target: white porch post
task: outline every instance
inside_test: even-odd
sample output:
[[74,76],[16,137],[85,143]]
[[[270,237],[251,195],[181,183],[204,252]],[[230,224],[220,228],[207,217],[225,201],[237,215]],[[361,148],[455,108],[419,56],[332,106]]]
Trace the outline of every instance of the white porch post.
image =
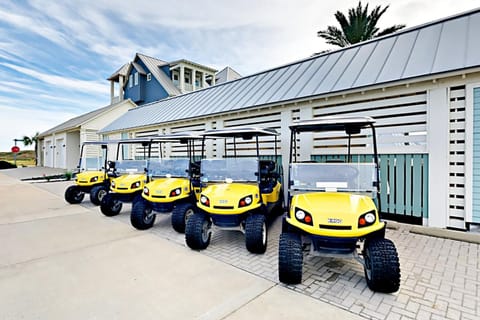
[[427,147],[429,155],[428,190],[428,202],[429,206],[428,219],[428,226],[433,227],[445,228],[447,226],[448,216],[449,162],[448,163],[449,146],[449,108],[447,87],[431,89],[428,93],[427,122]]
[[191,83],[192,81],[192,91],[195,91],[196,89],[196,82],[195,84],[196,78],[196,71],[193,67],[191,70],[192,70],[191,76],[192,78]]
[[119,78],[119,101],[123,101],[124,99],[124,93],[123,89],[124,87],[124,77],[122,74]]
[[204,72],[202,72],[202,81],[201,79],[202,83],[202,87],[204,88],[207,87],[206,78],[206,73]]
[[184,85],[185,81],[184,74],[185,76],[184,66],[180,66],[180,74],[179,76],[180,80],[179,78],[180,84],[180,90],[183,94],[185,91]]
[[115,83],[112,79],[110,82],[110,92],[111,100],[110,104],[113,104],[114,100],[114,93]]

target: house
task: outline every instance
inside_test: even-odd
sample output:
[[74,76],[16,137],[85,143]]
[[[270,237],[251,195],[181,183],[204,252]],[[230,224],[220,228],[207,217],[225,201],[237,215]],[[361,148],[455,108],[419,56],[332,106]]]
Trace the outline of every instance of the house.
[[[110,105],[98,109],[68,120],[44,132],[39,135],[39,164],[43,166],[68,169],[72,170],[77,167],[81,143],[85,141],[95,141],[99,139],[97,131],[132,108],[184,93],[208,87],[215,84],[216,70],[184,59],[171,62],[166,62],[143,54],[137,53],[132,61],[123,65],[107,79],[110,83]],[[222,81],[229,81],[236,73],[230,72],[222,76]]]
[[206,66],[183,59],[171,62],[166,62],[137,52],[132,62],[124,65],[120,68],[107,79],[111,84],[111,101],[112,103],[120,99],[131,99],[135,104],[140,105],[204,88],[215,84],[215,75],[217,70]]
[[[480,46],[475,32],[480,29],[480,8],[471,11],[428,23],[342,49],[313,56],[306,59],[196,91],[154,102],[132,109],[100,131],[105,137],[126,134],[132,137],[155,133],[171,133],[186,130],[200,130],[248,125],[276,128],[281,134],[280,139],[283,168],[288,169],[289,124],[299,119],[311,119],[327,115],[362,115],[375,117],[377,124],[377,134],[381,165],[381,212],[387,218],[435,227],[465,230],[472,224],[480,223],[480,162]],[[298,142],[300,158],[305,150],[315,149],[315,160],[323,161],[342,152],[337,143],[309,135]],[[358,143],[352,152],[360,157],[366,154],[365,143]],[[220,156],[220,146],[209,145],[206,156]],[[170,148],[170,154],[175,154],[176,148]]]
[[129,99],[127,99],[95,110],[71,119],[52,128],[42,133],[38,136],[38,144],[37,144],[39,159],[39,164],[42,166],[73,170],[77,167],[80,154],[80,146],[85,141],[94,141],[98,140],[97,131],[115,119],[124,114],[136,105]]

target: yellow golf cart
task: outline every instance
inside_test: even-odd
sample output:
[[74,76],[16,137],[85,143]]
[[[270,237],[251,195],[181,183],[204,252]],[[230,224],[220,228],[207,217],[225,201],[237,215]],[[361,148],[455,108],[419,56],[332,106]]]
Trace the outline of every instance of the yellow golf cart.
[[[374,119],[367,117],[322,117],[314,120],[297,122],[291,125],[291,147],[289,171],[288,196],[289,210],[284,220],[279,242],[279,281],[289,284],[301,283],[304,252],[306,248],[309,256],[349,257],[358,260],[364,267],[367,284],[371,290],[388,293],[398,291],[400,283],[400,263],[394,243],[384,237],[386,225],[379,217],[379,168]],[[304,135],[313,135],[313,139],[328,144],[330,149],[346,146],[346,158],[339,157],[333,162],[316,163],[315,154],[305,161],[298,160],[297,144]],[[373,149],[372,162],[352,162],[352,148]]]
[[69,186],[65,191],[64,196],[65,200],[71,204],[77,204],[83,201],[86,192],[90,194],[90,201],[95,205],[100,205],[103,198],[107,193],[110,185],[110,179],[108,175],[109,166],[108,165],[108,150],[115,141],[91,141],[89,142],[84,142],[81,147],[79,163],[77,167],[78,171],[74,174],[75,178],[74,185]]
[[[230,230],[238,230],[245,234],[246,248],[253,253],[264,253],[267,247],[267,224],[276,216],[282,214],[283,206],[283,193],[280,181],[280,166],[276,164],[277,154],[277,132],[272,129],[247,128],[224,129],[210,130],[203,133],[202,154],[204,154],[206,141],[214,138],[218,149],[221,144],[225,145],[224,158],[202,158],[200,171],[201,179],[201,188],[199,200],[197,203],[198,211],[188,219],[185,232],[187,245],[191,248],[197,250],[204,249],[209,245],[213,224],[217,229]],[[273,150],[273,159],[267,160],[260,160],[260,141],[263,148]]]
[[144,230],[152,227],[157,213],[166,214],[171,213],[171,224],[174,230],[180,233],[184,233],[186,221],[196,211],[196,204],[200,183],[200,166],[198,162],[195,162],[195,141],[200,141],[203,137],[194,132],[181,132],[178,133],[161,136],[152,140],[153,142],[168,143],[181,150],[177,152],[180,156],[156,159],[150,159],[147,168],[147,174],[148,182],[143,189],[142,197],[136,198],[132,204],[132,209],[130,219],[132,226],[140,230]]

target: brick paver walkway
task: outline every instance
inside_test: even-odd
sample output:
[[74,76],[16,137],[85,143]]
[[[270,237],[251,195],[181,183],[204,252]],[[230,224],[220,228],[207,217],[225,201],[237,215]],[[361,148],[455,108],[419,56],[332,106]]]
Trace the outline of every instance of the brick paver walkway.
[[[312,297],[337,306],[369,319],[480,319],[480,245],[453,240],[437,238],[411,233],[401,226],[398,230],[388,229],[386,237],[394,241],[400,256],[402,279],[399,292],[392,294],[374,293],[367,288],[362,265],[353,259],[326,258],[305,256],[303,279],[302,284],[286,287]],[[278,239],[282,223],[278,218],[269,229],[269,240],[267,252],[262,255],[251,254],[246,250],[243,233],[217,230],[213,235],[210,246],[201,253],[272,281],[278,282]],[[170,227],[170,215],[158,215],[155,226],[148,231],[160,237],[185,246],[184,235],[177,233]],[[128,207],[116,219],[129,223]]]

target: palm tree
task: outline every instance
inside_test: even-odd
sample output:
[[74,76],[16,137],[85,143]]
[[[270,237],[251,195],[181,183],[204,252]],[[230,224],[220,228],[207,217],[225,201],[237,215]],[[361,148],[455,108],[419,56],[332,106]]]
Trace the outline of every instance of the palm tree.
[[348,10],[348,19],[342,12],[338,11],[334,14],[336,19],[340,25],[341,29],[334,26],[328,26],[326,30],[318,31],[317,35],[327,40],[326,43],[342,47],[346,47],[353,44],[374,38],[393,33],[405,27],[405,25],[394,25],[381,31],[380,32],[377,26],[378,21],[390,6],[388,5],[383,8],[380,6],[376,6],[369,14],[368,9],[368,2],[363,8],[361,1],[359,1],[358,6]]
[[35,165],[37,165],[38,157],[37,145],[39,133],[38,131],[34,136],[31,137],[27,136],[23,136],[23,138],[22,138],[24,146],[34,145],[35,157]]

